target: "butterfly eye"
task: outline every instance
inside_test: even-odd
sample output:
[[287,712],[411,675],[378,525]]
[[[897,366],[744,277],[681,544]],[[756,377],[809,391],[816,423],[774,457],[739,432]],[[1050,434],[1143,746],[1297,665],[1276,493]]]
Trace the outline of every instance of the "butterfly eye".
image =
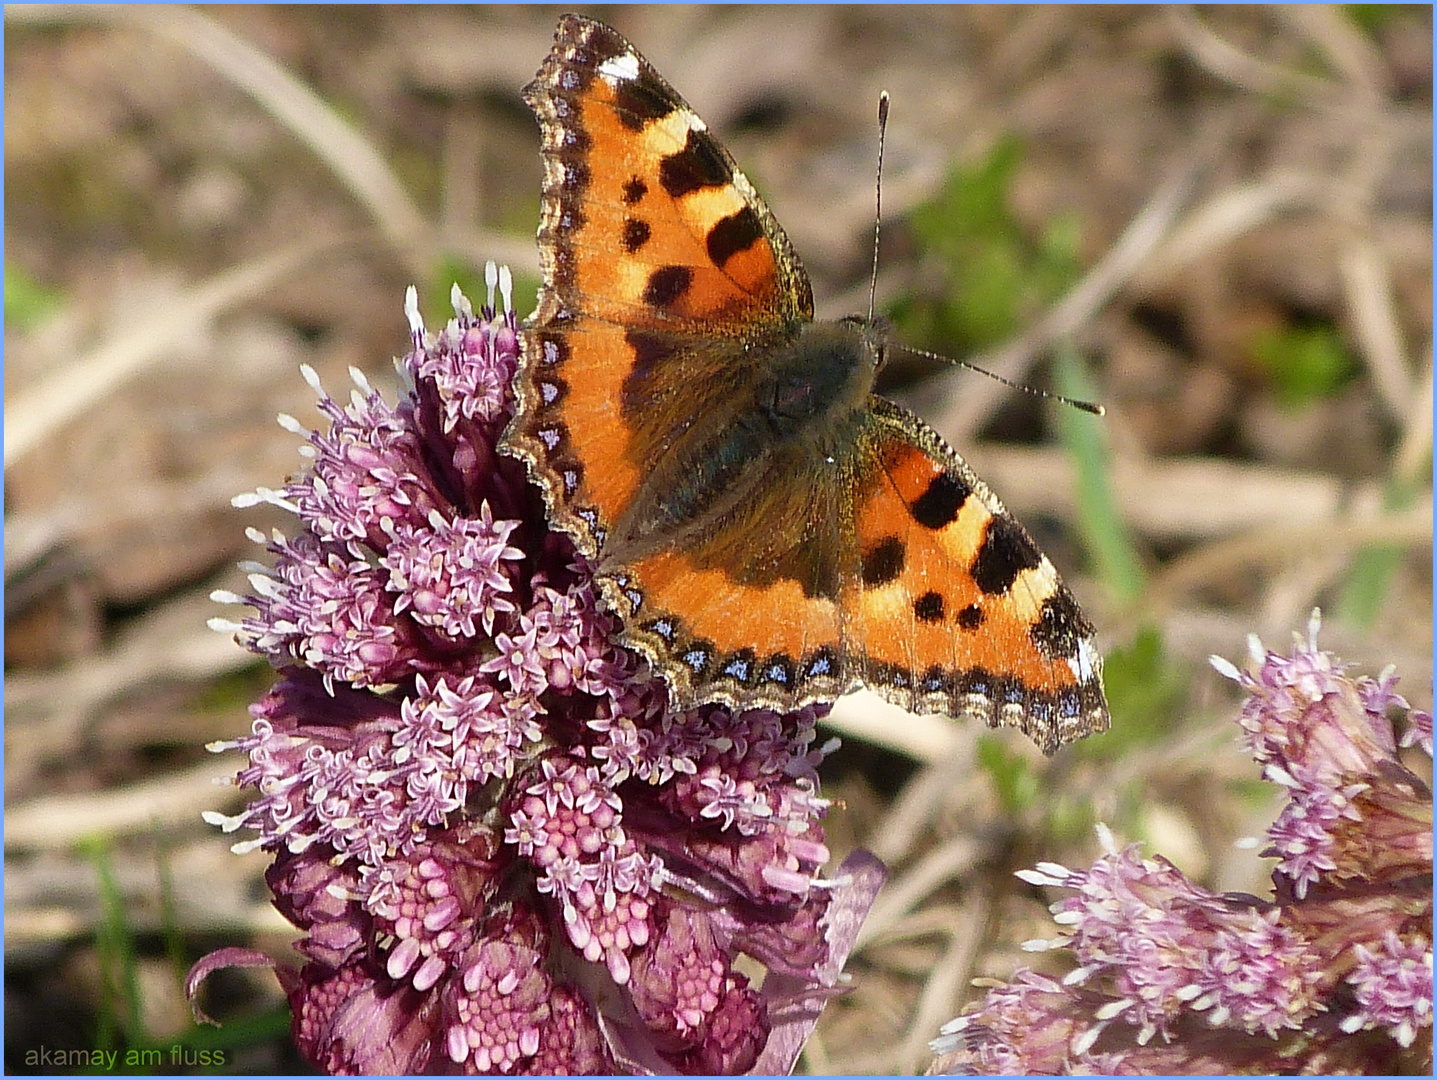
[[887,340],[892,328],[891,321],[880,315],[869,317],[850,315],[837,320],[840,325],[856,328],[860,332],[866,347],[865,351],[873,360],[872,369],[874,373],[880,370],[886,361],[887,349]]
[[864,332],[868,347],[873,359],[875,374],[885,366],[888,354],[888,338],[892,329],[892,323],[885,317],[879,315],[864,321]]
[[815,390],[811,381],[798,379],[786,379],[774,382],[763,394],[762,403],[765,410],[776,420],[803,420],[815,414]]

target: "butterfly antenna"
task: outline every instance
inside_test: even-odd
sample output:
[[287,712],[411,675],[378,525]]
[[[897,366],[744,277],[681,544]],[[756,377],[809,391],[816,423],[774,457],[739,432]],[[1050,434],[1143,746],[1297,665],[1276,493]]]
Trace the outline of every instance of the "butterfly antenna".
[[967,361],[959,360],[937,353],[900,344],[896,346],[905,352],[965,368],[986,376],[1010,388],[1039,397],[1051,399],[1097,416],[1105,416],[1105,408],[1100,404],[1074,399],[1011,381],[1004,377]]
[[[879,133],[875,195],[875,223],[868,317],[870,325],[874,319],[876,304],[876,288],[881,230],[881,205],[883,160],[890,101],[888,91],[881,91],[878,104]],[[979,366],[932,352],[899,344],[902,350],[911,354],[963,367],[989,377],[1006,386],[1032,395],[1057,401],[1097,416],[1106,415],[1103,405],[1074,399],[1014,382]]]
[[870,288],[870,300],[868,312],[868,322],[872,322],[875,314],[876,286],[881,226],[881,193],[884,147],[890,100],[887,90],[880,92],[878,107],[879,140],[878,144],[873,255]]

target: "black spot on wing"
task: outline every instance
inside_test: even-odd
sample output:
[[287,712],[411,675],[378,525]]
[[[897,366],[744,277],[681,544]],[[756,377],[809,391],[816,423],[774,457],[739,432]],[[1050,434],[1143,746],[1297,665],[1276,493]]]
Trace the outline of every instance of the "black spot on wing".
[[643,298],[648,305],[666,309],[670,307],[687,292],[691,285],[694,276],[692,268],[686,266],[671,265],[660,267],[652,272],[645,287]]
[[917,598],[913,604],[914,615],[920,621],[927,623],[941,622],[944,617],[944,601],[942,595],[935,591],[928,591]]
[[622,229],[622,243],[626,252],[633,255],[647,243],[651,235],[651,229],[648,223],[642,220],[634,218],[626,218]]
[[963,505],[971,493],[971,489],[959,478],[949,473],[942,473],[933,479],[924,493],[910,505],[910,512],[916,521],[928,528],[936,530],[946,527],[956,519]]
[[595,68],[602,62],[632,53],[632,48],[618,32],[604,23],[569,16],[560,21],[561,44],[566,40],[574,41],[583,48],[584,52],[575,52],[573,62]]
[[722,268],[730,258],[749,247],[764,235],[761,223],[753,208],[746,207],[722,219],[711,228],[706,240],[707,253],[717,266]]
[[971,568],[973,578],[983,592],[990,595],[1007,593],[1020,573],[1040,565],[1042,557],[1033,541],[1013,518],[1006,516],[996,516],[989,521],[984,539]]
[[649,191],[647,185],[639,176],[633,175],[622,185],[622,200],[629,205],[633,205],[641,201]]
[[637,329],[631,329],[625,332],[625,342],[633,351],[635,356],[634,371],[646,375],[656,369],[674,353],[669,340],[666,336]]
[[650,71],[641,69],[637,78],[617,81],[614,91],[614,108],[622,124],[631,130],[639,131],[652,122],[662,119],[680,107],[669,91],[654,76]]
[[898,578],[905,564],[906,550],[904,543],[897,536],[889,536],[880,541],[862,555],[861,564],[861,579],[866,588],[875,588],[885,585]]
[[702,188],[720,186],[731,180],[731,171],[720,149],[711,136],[690,129],[683,149],[662,159],[659,171],[660,184],[671,197],[679,198]]
[[1060,586],[1057,592],[1043,603],[1039,621],[1031,630],[1031,636],[1038,650],[1044,655],[1051,658],[1077,656],[1079,641],[1092,636],[1093,629],[1081,612],[1074,598],[1066,586]]
[[956,614],[955,619],[960,628],[971,631],[980,627],[986,619],[979,605],[973,604],[965,607]]

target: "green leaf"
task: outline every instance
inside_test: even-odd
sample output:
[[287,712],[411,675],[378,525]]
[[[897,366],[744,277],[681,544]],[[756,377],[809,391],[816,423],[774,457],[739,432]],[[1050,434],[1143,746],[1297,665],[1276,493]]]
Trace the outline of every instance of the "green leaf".
[[1027,236],[1010,208],[1010,191],[1023,154],[1020,142],[1011,136],[999,140],[984,159],[970,166],[955,166],[936,195],[910,212],[906,223],[922,251],[924,265],[932,268],[922,289],[892,304],[889,314],[907,339],[961,354],[975,351],[1009,337],[1069,287],[1078,277],[1079,223],[1074,214],[1055,218],[1036,241]]
[[[139,974],[140,942],[129,917],[125,897],[115,877],[112,844],[108,838],[98,837],[81,842],[80,850],[95,868],[101,912],[95,935],[95,948],[100,970],[100,992],[94,1032],[90,1036],[91,1049],[115,1052],[114,1074],[150,1075],[179,1071],[198,1076],[233,1072],[233,1051],[288,1038],[291,1024],[288,1006],[280,1006],[259,1015],[228,1020],[221,1028],[193,1025],[160,1041],[145,1029]],[[182,986],[191,954],[177,922],[168,852],[161,846],[158,857],[161,934],[176,985]]]
[[[1368,4],[1351,4],[1341,5],[1347,17],[1369,36],[1375,36],[1377,31],[1400,9],[1410,5],[1383,3],[1372,3]],[[1417,6],[1413,5],[1415,11]]]
[[450,297],[452,286],[456,284],[470,301],[476,311],[484,304],[487,294],[483,265],[476,265],[467,259],[447,254],[439,259],[431,278],[430,289],[420,291],[420,305],[427,327],[442,327],[453,315]]
[[1091,797],[1059,790],[1046,793],[1042,804],[1044,833],[1052,838],[1055,845],[1066,846],[1091,836],[1098,817],[1097,809]]
[[538,277],[523,273],[515,272],[513,278],[512,305],[521,322],[536,310],[540,281]]
[[1027,761],[1016,753],[1009,750],[1001,739],[986,733],[979,736],[976,748],[976,759],[980,768],[988,774],[1004,810],[1011,816],[1019,816],[1036,801],[1039,791],[1038,780]]
[[[1392,583],[1406,555],[1406,549],[1394,546],[1373,546],[1362,550],[1356,556],[1336,604],[1337,616],[1345,622],[1369,630],[1386,605]],[[1391,513],[1411,508],[1426,488],[1424,484],[1393,480],[1388,483],[1384,496],[1384,509]]]
[[[1145,586],[1145,574],[1141,557],[1122,518],[1110,481],[1110,459],[1101,418],[1055,401],[1056,418],[1059,435],[1077,469],[1076,525],[1098,576],[1115,596],[1127,604],[1139,598]],[[1055,355],[1055,381],[1060,393],[1073,399],[1092,400],[1096,389],[1088,375],[1081,356],[1069,342],[1060,343]]]
[[1118,757],[1130,748],[1159,741],[1168,735],[1187,693],[1187,680],[1183,672],[1168,661],[1160,632],[1151,626],[1138,631],[1130,644],[1110,650],[1104,660],[1104,683],[1113,719],[1112,729],[1101,738],[1080,744],[1086,747],[1091,743],[1091,752],[1104,757]]
[[22,268],[7,260],[5,264],[4,287],[4,322],[7,329],[14,329],[23,332],[31,330],[43,323],[61,307],[63,300],[62,294],[39,283]]
[[109,840],[96,838],[81,845],[96,873],[101,915],[96,934],[96,949],[100,970],[100,999],[97,1011],[96,1048],[108,1050],[129,1046],[148,1041],[144,1027],[139,988],[137,951],[134,931],[130,925],[123,895],[115,878]]
[[1250,355],[1265,373],[1280,403],[1294,409],[1319,399],[1331,396],[1355,375],[1357,368],[1338,331],[1328,323],[1308,326],[1276,328],[1261,331],[1251,342]]
[[249,705],[266,692],[273,679],[273,668],[263,659],[256,660],[231,672],[215,676],[193,697],[192,708],[198,712],[215,715],[244,715]]

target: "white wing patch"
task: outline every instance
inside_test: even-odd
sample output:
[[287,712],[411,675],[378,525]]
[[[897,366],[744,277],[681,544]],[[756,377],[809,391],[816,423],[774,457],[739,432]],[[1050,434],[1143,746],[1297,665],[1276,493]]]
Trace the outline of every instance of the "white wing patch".
[[597,70],[600,76],[612,85],[621,82],[633,81],[639,76],[639,59],[633,52],[627,52],[621,55],[606,60],[598,66]]
[[1088,639],[1080,639],[1078,643],[1077,656],[1067,658],[1067,663],[1080,683],[1086,683],[1095,679],[1100,657]]

